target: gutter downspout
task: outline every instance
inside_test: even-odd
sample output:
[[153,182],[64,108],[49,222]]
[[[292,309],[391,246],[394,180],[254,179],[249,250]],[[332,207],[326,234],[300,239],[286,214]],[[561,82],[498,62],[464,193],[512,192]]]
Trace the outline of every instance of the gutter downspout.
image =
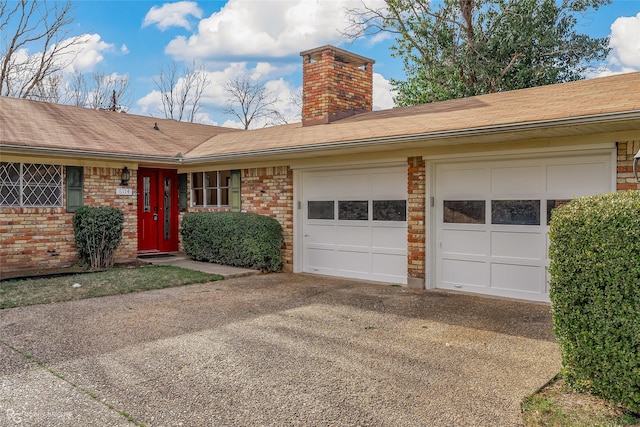
[[637,154],[634,157],[633,167],[633,171],[636,182],[640,182],[640,180],[638,174],[638,165],[640,161],[640,149]]

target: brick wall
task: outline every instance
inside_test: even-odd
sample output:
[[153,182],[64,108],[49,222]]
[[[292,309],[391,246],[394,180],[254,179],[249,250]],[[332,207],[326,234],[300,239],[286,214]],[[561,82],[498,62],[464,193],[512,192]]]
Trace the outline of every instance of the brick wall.
[[407,273],[409,285],[417,287],[423,287],[426,272],[425,247],[426,238],[425,219],[425,179],[426,175],[425,168],[425,161],[420,157],[410,157],[408,160],[408,208],[408,216],[407,220],[408,232],[407,242],[408,260]]
[[633,162],[635,154],[640,150],[640,140],[620,142],[619,141],[617,149],[617,180],[616,185],[617,191],[640,190],[640,183],[637,183],[633,174]]
[[[14,208],[0,208],[0,235],[2,236],[0,246],[0,271],[13,271],[25,268],[51,268],[59,266],[71,265],[77,261],[72,221],[73,213],[68,213],[64,207],[58,208],[12,207]],[[84,167],[84,206],[113,206],[123,211],[125,218],[122,243],[116,253],[116,259],[128,259],[136,257],[137,247],[137,225],[136,192],[131,196],[117,196],[114,189],[120,185],[121,169]],[[131,182],[136,182],[135,171],[131,171]],[[63,201],[66,203],[66,188]]]
[[110,206],[121,210],[124,214],[124,220],[122,241],[115,255],[117,260],[135,259],[137,255],[137,189],[135,188],[137,180],[137,170],[131,170],[130,175],[129,188],[133,188],[133,195],[116,195],[116,188],[120,187],[122,169],[97,167],[84,167],[84,206]]
[[325,47],[313,63],[310,56],[305,57],[303,61],[303,96],[302,119],[304,125],[326,123],[357,113],[372,110],[373,102],[372,96],[373,66],[373,61],[360,68],[358,63],[347,62],[338,56],[333,47]]
[[25,268],[45,268],[73,264],[77,260],[72,225],[72,214],[66,213],[64,208],[15,208],[0,208],[0,233],[1,237],[0,252],[0,271],[13,271]]
[[284,242],[282,251],[284,271],[293,271],[293,171],[287,166],[275,167],[242,169],[241,195],[242,199],[242,211],[270,216],[278,220],[282,226]]

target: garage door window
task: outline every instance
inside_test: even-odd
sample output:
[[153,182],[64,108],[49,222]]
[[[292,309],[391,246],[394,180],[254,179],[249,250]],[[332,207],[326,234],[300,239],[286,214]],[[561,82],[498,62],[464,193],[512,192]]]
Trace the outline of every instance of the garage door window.
[[444,200],[443,221],[446,223],[485,224],[485,200]]
[[329,220],[334,220],[334,201],[308,201],[308,219]]
[[406,200],[373,200],[373,221],[406,221]]
[[368,221],[368,201],[338,201],[338,216],[339,220],[361,220]]
[[558,199],[556,200],[547,200],[547,225],[549,225],[554,210],[559,207],[566,204],[572,200],[568,199]]
[[540,200],[494,200],[491,202],[492,216],[492,224],[503,225],[540,225],[540,209],[541,205]]

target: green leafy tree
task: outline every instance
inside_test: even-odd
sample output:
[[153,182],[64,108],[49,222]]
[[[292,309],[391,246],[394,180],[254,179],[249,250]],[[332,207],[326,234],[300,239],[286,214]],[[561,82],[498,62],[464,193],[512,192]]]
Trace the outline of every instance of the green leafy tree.
[[367,6],[366,0],[362,8],[348,10],[351,24],[345,35],[352,37],[392,35],[395,39],[391,54],[403,60],[406,80],[391,80],[398,94],[395,99],[396,105],[405,106],[583,79],[586,71],[607,57],[609,38],[593,38],[576,31],[578,13],[592,13],[611,0],[445,0],[438,2],[427,0],[385,0],[383,6],[378,8]]

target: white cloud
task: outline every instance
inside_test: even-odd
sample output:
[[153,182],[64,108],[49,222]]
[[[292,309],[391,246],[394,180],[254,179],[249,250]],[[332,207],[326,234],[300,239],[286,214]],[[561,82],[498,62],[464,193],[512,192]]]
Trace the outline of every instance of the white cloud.
[[195,2],[187,1],[182,1],[173,3],[166,3],[159,7],[154,5],[149,11],[145,17],[142,26],[145,27],[155,24],[159,29],[163,31],[171,27],[181,27],[188,30],[192,29],[188,19],[189,15],[199,19],[202,17],[202,11]]
[[279,0],[261,1],[229,0],[221,10],[200,21],[196,32],[189,37],[179,36],[168,44],[165,51],[176,59],[252,57],[282,57],[299,53],[301,51],[326,44],[335,44],[342,40],[340,33],[348,27],[345,7],[358,7],[360,3],[353,0]]
[[[217,125],[222,121],[222,126],[234,128],[243,128],[242,124],[231,116],[221,114],[229,97],[228,93],[224,89],[224,85],[234,77],[245,74],[254,80],[263,82],[266,88],[274,97],[278,98],[276,108],[285,118],[288,123],[300,122],[300,113],[299,108],[294,101],[294,94],[301,89],[293,87],[280,76],[288,72],[288,68],[282,68],[266,63],[259,63],[250,68],[246,62],[229,63],[223,70],[205,72],[210,83],[205,90],[201,98],[201,108],[196,117],[196,122]],[[149,115],[156,117],[164,117],[162,110],[161,93],[157,90],[152,90],[136,102],[140,114]],[[259,128],[269,124],[266,120],[259,120],[252,124],[251,128]],[[218,122],[211,117],[222,118]]]
[[161,107],[161,94],[158,90],[154,90],[149,93],[137,101],[136,103],[139,107],[142,113],[142,114],[149,115],[156,117],[160,117],[158,108]]
[[609,46],[611,50],[607,59],[607,63],[592,72],[587,73],[587,78],[602,77],[613,75],[632,72],[640,70],[640,12],[634,17],[618,17],[611,26],[610,41]]
[[[69,68],[73,68],[83,72],[89,71],[93,71],[96,65],[103,61],[104,57],[103,53],[113,49],[113,45],[105,42],[101,38],[100,34],[84,34],[74,38],[79,42],[72,51],[66,52],[58,58],[61,64],[70,64]],[[68,40],[61,42],[64,43],[68,42]]]
[[610,61],[613,66],[618,66],[622,68],[640,69],[640,12],[634,17],[618,17],[611,26],[610,46],[612,49],[610,56]]
[[126,44],[122,44],[120,48],[120,53],[125,55],[129,53],[129,50]]
[[396,94],[388,80],[378,73],[373,73],[373,110],[381,110],[393,108],[395,105],[393,99]]

